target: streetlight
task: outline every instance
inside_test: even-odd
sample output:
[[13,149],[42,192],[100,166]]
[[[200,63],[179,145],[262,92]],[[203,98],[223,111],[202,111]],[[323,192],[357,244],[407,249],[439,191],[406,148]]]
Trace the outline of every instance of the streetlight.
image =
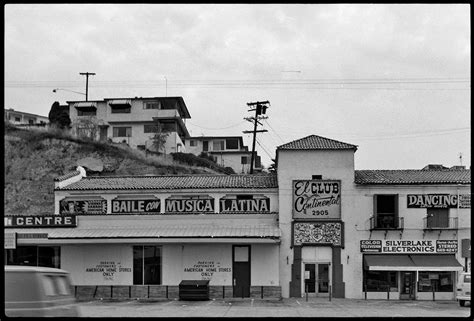
[[65,91],[67,91],[79,94],[86,96],[86,94],[84,93],[71,90],[59,88],[56,88],[51,91],[56,92],[60,90]]

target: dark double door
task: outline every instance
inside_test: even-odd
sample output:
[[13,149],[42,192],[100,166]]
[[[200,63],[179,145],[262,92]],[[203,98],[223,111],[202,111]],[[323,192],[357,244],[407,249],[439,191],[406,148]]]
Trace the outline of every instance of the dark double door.
[[234,245],[233,248],[233,297],[250,297],[250,245]]

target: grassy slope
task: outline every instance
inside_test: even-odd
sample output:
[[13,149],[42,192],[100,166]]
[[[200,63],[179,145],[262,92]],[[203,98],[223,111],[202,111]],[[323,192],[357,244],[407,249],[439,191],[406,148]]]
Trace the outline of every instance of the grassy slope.
[[91,142],[73,138],[58,132],[31,131],[19,130],[6,126],[5,131],[5,150],[4,177],[5,181],[4,196],[4,208],[5,214],[52,214],[54,210],[54,178],[75,170],[77,166],[76,161],[86,157],[93,157],[101,160],[104,164],[104,172],[100,175],[145,175],[216,173],[212,169],[184,165],[150,156],[146,157],[141,152],[134,150],[104,143]]

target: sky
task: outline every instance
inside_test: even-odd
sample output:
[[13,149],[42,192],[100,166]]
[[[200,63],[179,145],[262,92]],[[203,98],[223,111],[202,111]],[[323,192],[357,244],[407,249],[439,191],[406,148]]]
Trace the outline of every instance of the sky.
[[246,145],[252,148],[252,134],[242,133],[253,129],[253,125],[243,118],[255,116],[246,103],[269,100],[266,117],[256,129],[268,131],[257,134],[256,149],[266,167],[272,163],[278,146],[313,134],[359,146],[355,154],[355,169],[420,169],[429,164],[441,164],[447,167],[471,165],[470,4],[145,4],[5,4],[4,9],[4,108],[47,116],[53,102],[85,100],[86,77],[80,73],[89,72],[88,100],[101,100],[105,98],[181,96],[192,116],[185,123],[192,136],[242,136]]

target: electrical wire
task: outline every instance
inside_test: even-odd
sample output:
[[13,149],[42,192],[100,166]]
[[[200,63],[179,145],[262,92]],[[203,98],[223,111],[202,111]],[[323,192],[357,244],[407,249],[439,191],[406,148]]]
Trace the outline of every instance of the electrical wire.
[[205,127],[195,124],[192,123],[188,121],[187,124],[191,124],[190,125],[198,127],[203,129],[214,130],[219,130],[231,128],[236,127],[244,123],[244,122],[237,123],[233,125],[227,127],[217,128],[213,128]]

